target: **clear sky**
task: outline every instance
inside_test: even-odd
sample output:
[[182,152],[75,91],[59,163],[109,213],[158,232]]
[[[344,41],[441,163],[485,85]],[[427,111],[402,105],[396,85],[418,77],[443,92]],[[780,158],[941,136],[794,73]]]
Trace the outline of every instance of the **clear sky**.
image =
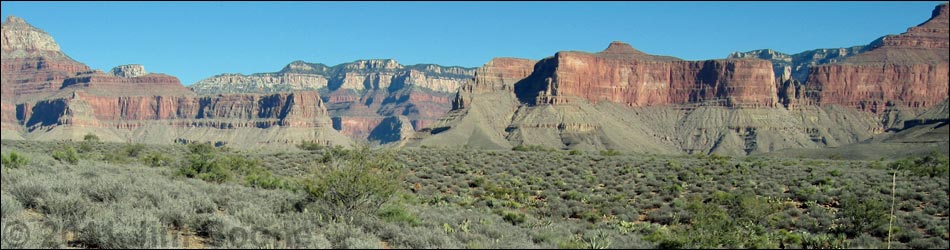
[[334,65],[361,59],[392,58],[403,64],[432,63],[450,66],[478,67],[494,57],[514,57],[540,59],[564,50],[601,51],[613,40],[623,41],[644,52],[692,60],[725,58],[730,52],[769,48],[788,53],[795,53],[810,49],[844,47],[866,44],[883,35],[900,33],[928,19],[934,7],[942,2],[472,2],[14,2],[2,1],[2,16],[16,15],[51,34],[65,52],[73,58],[94,68],[106,70],[121,64],[142,63],[148,71],[178,76],[186,85],[220,73],[252,73],[277,71],[291,61],[298,60]]

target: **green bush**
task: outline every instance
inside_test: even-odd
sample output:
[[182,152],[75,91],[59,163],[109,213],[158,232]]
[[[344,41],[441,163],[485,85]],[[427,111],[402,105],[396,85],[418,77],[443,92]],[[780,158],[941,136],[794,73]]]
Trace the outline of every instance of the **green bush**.
[[859,198],[850,194],[842,198],[841,203],[841,211],[839,214],[841,217],[844,232],[851,236],[859,235],[866,232],[873,232],[881,228],[888,223],[888,214],[889,208],[883,200],[873,197],[865,197]]
[[16,151],[12,151],[8,154],[0,155],[2,159],[2,166],[8,168],[16,169],[24,166],[29,163],[29,159]]
[[274,175],[268,171],[261,169],[245,175],[245,182],[247,186],[268,189],[272,189],[291,188],[291,183],[284,179]]
[[507,222],[511,223],[513,225],[518,225],[524,223],[526,220],[526,215],[522,213],[511,211],[505,211],[503,214],[503,219]]
[[934,177],[941,176],[946,178],[950,169],[950,160],[944,155],[933,150],[929,155],[915,158],[910,157],[898,160],[893,162],[888,165],[889,169],[904,171],[916,176],[925,176]]
[[79,163],[79,157],[77,151],[71,146],[67,146],[62,150],[58,150],[53,152],[52,157],[58,161],[68,163],[74,165]]
[[153,167],[163,167],[172,165],[173,160],[169,157],[161,153],[154,152],[146,155],[142,160],[146,165]]
[[412,226],[417,226],[421,224],[421,221],[415,216],[407,211],[403,208],[398,206],[387,206],[379,211],[378,215],[384,220],[391,223],[395,223],[406,224]]
[[214,154],[190,154],[187,163],[179,169],[179,174],[191,178],[195,178],[210,182],[221,183],[231,180],[233,174],[231,170],[221,158]]
[[145,149],[145,145],[141,144],[131,144],[126,146],[124,150],[127,156],[130,157],[134,158],[138,158]]
[[606,150],[600,151],[600,155],[605,156],[617,156],[622,155],[622,153],[613,149],[610,149]]
[[323,152],[320,162],[324,163],[328,163],[339,160],[346,159],[350,153],[350,151],[337,144],[336,146],[328,148]]
[[335,218],[345,218],[352,215],[361,214],[375,214],[378,209],[395,195],[402,187],[402,175],[397,171],[401,169],[396,163],[390,154],[374,154],[365,146],[354,150],[346,155],[346,162],[336,162],[328,166],[329,170],[321,176],[306,182],[306,190],[313,198],[323,203],[331,216]]
[[100,138],[96,135],[91,133],[89,133],[85,135],[83,139],[84,142],[100,142]]

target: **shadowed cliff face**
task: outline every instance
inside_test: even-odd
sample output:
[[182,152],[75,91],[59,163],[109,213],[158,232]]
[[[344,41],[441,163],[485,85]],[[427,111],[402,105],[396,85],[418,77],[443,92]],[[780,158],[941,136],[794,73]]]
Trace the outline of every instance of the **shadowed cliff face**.
[[279,72],[247,75],[225,74],[205,79],[191,86],[193,90],[203,94],[234,93],[269,93],[308,90],[319,91],[332,116],[337,122],[335,128],[345,135],[358,140],[372,140],[383,137],[371,136],[373,132],[385,119],[398,116],[405,116],[416,129],[421,129],[434,122],[451,108],[452,97],[462,83],[470,81],[474,75],[475,69],[424,64],[403,66],[394,60],[361,60],[329,67],[325,65],[296,61],[289,64]]

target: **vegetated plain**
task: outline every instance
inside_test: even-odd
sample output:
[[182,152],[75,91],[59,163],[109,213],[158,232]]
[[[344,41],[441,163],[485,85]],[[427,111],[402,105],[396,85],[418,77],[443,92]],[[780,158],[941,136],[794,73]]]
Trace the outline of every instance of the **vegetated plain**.
[[854,161],[754,157],[633,155],[614,151],[590,152],[554,150],[535,146],[518,147],[510,151],[490,151],[462,148],[330,148],[307,144],[292,152],[240,151],[208,144],[160,145],[101,143],[93,134],[81,142],[2,141],[2,248],[164,248],[175,247],[198,248],[621,248],[879,248],[949,248],[948,229],[948,160],[945,154],[894,160]]

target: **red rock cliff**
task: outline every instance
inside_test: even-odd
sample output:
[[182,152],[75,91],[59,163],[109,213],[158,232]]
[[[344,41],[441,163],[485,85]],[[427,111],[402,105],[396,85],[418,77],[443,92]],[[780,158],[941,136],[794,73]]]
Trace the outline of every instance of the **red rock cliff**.
[[536,67],[529,84],[534,86],[525,86],[518,90],[520,96],[531,95],[533,91],[539,91],[535,100],[539,103],[554,103],[567,102],[571,96],[580,97],[592,102],[606,101],[626,104],[632,106],[644,106],[711,102],[729,106],[773,107],[777,105],[776,87],[771,63],[765,60],[753,59],[739,59],[696,61],[684,61],[677,58],[649,55],[634,49],[625,43],[614,42],[605,51],[595,54],[580,52],[559,52],[553,57],[542,60]]
[[284,127],[310,128],[319,127],[331,127],[328,114],[317,92],[306,92],[271,94],[234,94],[198,97],[172,96],[101,96],[80,91],[74,93],[71,97],[51,100],[29,105],[23,105],[24,117],[30,130],[35,130],[39,126],[80,125],[111,129],[128,129],[138,122],[163,121],[176,126],[208,126],[216,128],[234,128],[253,127],[257,128]]
[[56,91],[60,88],[63,79],[73,76],[77,72],[90,70],[86,65],[75,61],[60,51],[60,47],[55,42],[51,36],[43,31],[28,24],[20,18],[11,16],[7,18],[2,25],[2,34],[0,34],[0,47],[2,47],[2,71],[0,75],[4,80],[2,83],[4,92],[13,92],[15,99],[30,99],[35,96],[43,96]]
[[[458,110],[466,108],[471,99],[471,95],[499,91],[513,91],[515,84],[529,76],[534,70],[535,65],[538,61],[518,58],[494,58],[476,70],[474,79],[463,84],[459,89],[452,103],[452,110]],[[420,126],[415,127],[420,128]]]
[[930,19],[922,24],[910,28],[903,34],[883,37],[871,43],[871,50],[837,63],[817,66],[811,69],[804,87],[807,98],[822,105],[841,105],[880,114],[889,103],[915,109],[925,109],[938,104],[947,99],[950,67],[950,51],[950,26],[948,4],[944,3],[936,7]]

